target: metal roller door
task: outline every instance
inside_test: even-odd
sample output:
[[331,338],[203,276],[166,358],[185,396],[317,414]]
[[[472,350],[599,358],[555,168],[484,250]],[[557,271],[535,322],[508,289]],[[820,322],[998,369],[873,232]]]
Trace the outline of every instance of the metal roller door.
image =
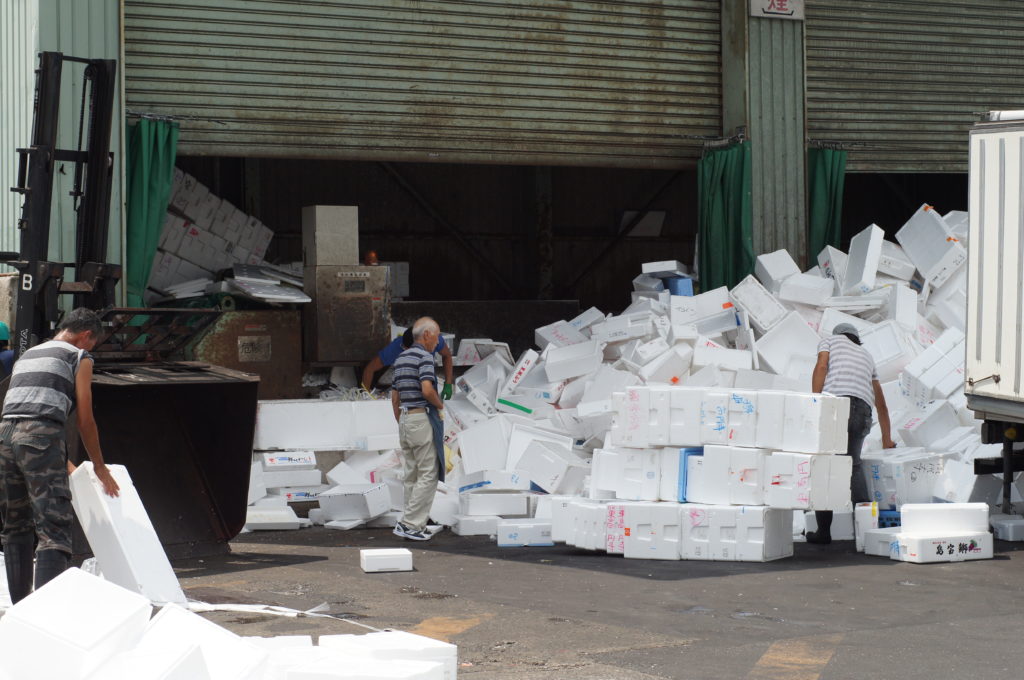
[[125,0],[126,99],[128,111],[195,117],[182,122],[181,155],[207,155],[675,168],[691,165],[701,152],[699,137],[720,133],[720,3],[707,0],[636,0],[629,2],[525,0]]
[[1024,4],[1018,0],[862,0],[855,2],[808,0],[806,10],[807,96],[808,134],[811,140],[836,141],[850,145],[848,170],[867,172],[967,172],[968,127],[977,120],[977,112],[998,109],[1024,109]]

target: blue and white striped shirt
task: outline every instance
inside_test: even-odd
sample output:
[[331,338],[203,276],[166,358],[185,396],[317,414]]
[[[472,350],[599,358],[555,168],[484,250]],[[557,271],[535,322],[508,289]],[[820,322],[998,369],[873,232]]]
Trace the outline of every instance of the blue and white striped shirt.
[[400,401],[402,409],[427,407],[428,403],[422,392],[422,380],[430,380],[436,386],[437,382],[433,355],[424,348],[421,344],[417,343],[401,354],[393,365],[393,388],[399,392]]

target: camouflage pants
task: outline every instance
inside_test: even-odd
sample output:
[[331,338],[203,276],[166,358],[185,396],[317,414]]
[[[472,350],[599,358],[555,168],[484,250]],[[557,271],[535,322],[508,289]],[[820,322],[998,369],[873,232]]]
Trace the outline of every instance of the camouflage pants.
[[67,459],[64,427],[50,420],[0,420],[0,514],[3,520],[3,543],[30,540],[34,533],[38,538],[38,550],[54,549],[71,553],[73,512],[67,470]]

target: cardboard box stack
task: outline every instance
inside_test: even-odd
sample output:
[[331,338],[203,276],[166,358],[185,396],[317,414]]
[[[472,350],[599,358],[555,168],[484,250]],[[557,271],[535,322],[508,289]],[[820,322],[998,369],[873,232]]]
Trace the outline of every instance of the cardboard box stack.
[[[494,534],[503,545],[562,543],[631,557],[671,559],[769,560],[792,555],[793,514],[821,510],[838,510],[854,536],[849,490],[851,459],[845,457],[848,399],[809,393],[818,344],[840,322],[854,323],[874,360],[884,387],[898,449],[883,451],[877,421],[865,444],[863,472],[879,509],[898,509],[907,503],[998,503],[999,479],[972,475],[975,457],[998,455],[998,446],[984,446],[962,393],[965,241],[963,212],[942,216],[925,204],[895,235],[899,244],[885,241],[883,231],[873,224],[853,238],[849,254],[828,246],[810,271],[802,273],[785,250],[758,256],[755,272],[731,290],[720,288],[691,296],[673,295],[663,281],[686,270],[680,263],[649,263],[635,280],[632,304],[619,315],[606,316],[597,309],[536,329],[536,347],[514,361],[495,352],[482,358],[458,381],[459,391],[446,407],[451,448],[458,451],[448,483],[439,488],[433,519],[463,534]],[[893,531],[887,537],[864,536],[872,546],[902,541]],[[954,537],[910,532],[915,541]],[[898,554],[922,548],[909,542]]]
[[257,218],[247,215],[228,202],[214,195],[194,177],[176,168],[171,197],[147,287],[148,302],[167,297],[186,297],[204,294],[207,285],[213,282],[215,273],[238,264],[261,264],[274,233]]

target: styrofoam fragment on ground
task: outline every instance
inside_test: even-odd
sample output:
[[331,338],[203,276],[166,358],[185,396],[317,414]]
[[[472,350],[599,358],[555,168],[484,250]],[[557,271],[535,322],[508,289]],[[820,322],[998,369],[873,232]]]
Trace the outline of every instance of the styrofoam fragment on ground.
[[893,559],[914,563],[960,562],[969,560],[988,559],[993,558],[993,535],[986,530],[982,532],[961,532],[951,531],[928,535],[911,534],[901,527],[898,537],[898,553],[889,555]]
[[320,494],[317,499],[326,519],[330,521],[343,520],[358,520],[365,521],[386,513],[391,509],[391,499],[390,494],[385,483],[373,484],[343,485],[336,486]]
[[380,549],[360,549],[360,566],[363,571],[369,573],[400,571],[411,571],[413,567],[413,557],[410,550],[403,548],[384,548]]
[[290,506],[257,506],[249,506],[247,510],[245,528],[250,531],[267,530],[294,530],[300,528],[299,518]]
[[843,291],[847,295],[862,295],[871,291],[874,287],[884,236],[884,231],[876,225],[872,224],[860,232],[851,239]]
[[142,636],[152,609],[149,600],[142,595],[125,589],[106,580],[73,568],[66,571],[6,611],[0,622],[0,656],[3,670],[12,678],[40,677],[41,663],[45,663],[45,672],[51,676],[66,679],[82,680],[120,651],[132,649]]
[[200,647],[211,677],[215,680],[248,680],[257,675],[268,657],[268,653],[224,628],[176,605],[170,604],[162,608],[150,621],[137,647],[137,651],[159,651],[168,649],[187,648],[196,645]]
[[779,299],[789,302],[814,306],[819,305],[834,294],[834,283],[833,279],[827,279],[807,274],[799,273],[788,277],[782,282],[778,295]]
[[787,250],[783,249],[768,253],[758,255],[755,264],[755,275],[768,291],[774,294],[778,293],[782,283],[788,276],[799,274],[801,271]]
[[933,286],[940,286],[966,263],[966,250],[952,233],[941,216],[930,206],[924,203],[896,234],[896,238],[909,258],[924,278]]
[[889,276],[905,281],[910,281],[913,277],[916,270],[914,265],[900,246],[885,239],[882,244],[878,267],[878,271]]

